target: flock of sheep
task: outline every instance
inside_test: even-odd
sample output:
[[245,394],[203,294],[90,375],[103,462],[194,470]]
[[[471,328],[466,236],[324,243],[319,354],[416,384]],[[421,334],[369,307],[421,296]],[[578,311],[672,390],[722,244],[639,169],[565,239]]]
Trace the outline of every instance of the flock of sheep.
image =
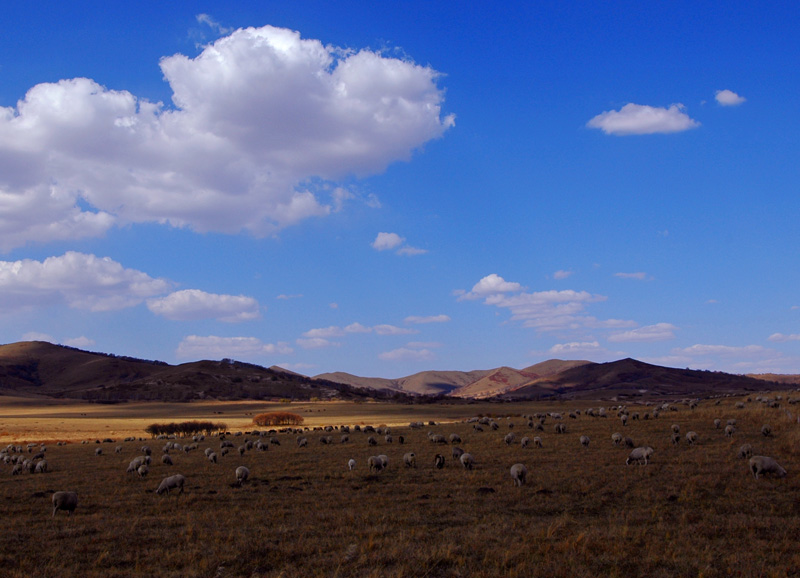
[[[266,451],[270,445],[280,446],[279,434],[294,434],[297,448],[301,450],[308,447],[308,429],[287,428],[280,430],[240,432],[219,436],[219,451],[207,446],[204,451],[207,460],[215,465],[221,457],[235,451],[240,457],[249,451]],[[0,462],[12,465],[11,475],[47,473],[48,469],[45,453],[47,449],[42,443],[23,446],[10,444],[0,451]],[[333,437],[328,434],[338,430],[341,444],[350,444],[350,436],[359,433],[365,435],[368,448],[379,445],[376,438],[383,436],[383,444],[406,443],[403,435],[394,436],[389,427],[355,426],[321,427],[320,445],[333,444]],[[631,421],[657,419],[660,414],[676,409],[673,404],[663,403],[641,414],[624,406],[571,411],[567,414],[569,419],[578,420],[580,415],[601,419],[615,416],[625,429]],[[757,480],[766,473],[783,478],[787,471],[772,457],[753,454],[751,443],[739,447],[738,458],[749,459],[749,470]],[[475,456],[459,447],[463,442],[461,435],[453,433],[448,436],[430,430],[426,437],[431,444],[451,447],[451,458],[466,470],[472,470],[476,463]],[[524,423],[521,427],[536,432],[544,432],[547,422],[553,422],[552,430],[559,435],[567,434],[567,421],[561,413],[551,412],[522,416]],[[161,450],[160,462],[165,466],[174,466],[173,455],[192,452],[209,443],[203,435],[196,435],[186,444],[160,436],[165,443]],[[646,445],[636,446],[631,438],[616,432],[611,435],[612,445],[631,448],[625,461],[626,465],[635,464],[647,466],[656,450]],[[145,444],[128,464],[127,473],[143,478],[148,476],[152,460],[152,449]],[[71,491],[58,491],[52,494],[53,518],[59,510],[71,514],[78,506],[78,495]],[[155,494],[183,493],[186,479],[181,473],[165,476],[155,490]],[[467,419],[474,433],[499,430],[502,423],[487,416]],[[384,454],[368,456],[366,463],[370,474],[379,474],[389,468],[389,457]],[[523,486],[527,481],[528,469],[522,462],[510,466],[510,476],[515,486]],[[502,442],[509,446],[517,443],[513,420],[506,418],[504,426],[509,430],[502,437]],[[736,431],[736,419],[729,419],[722,430],[722,420],[717,417],[712,424],[730,438]],[[542,436],[525,436],[518,441],[522,448],[543,447]],[[250,479],[250,470],[242,464],[234,472],[236,485],[240,487]],[[402,463],[405,468],[417,468],[417,455],[410,450],[403,455]],[[681,444],[680,426],[672,424],[670,430],[672,444]],[[432,465],[434,469],[443,469],[447,459],[442,453],[436,453]],[[698,444],[699,435],[694,431],[688,431],[683,438],[688,445]],[[591,440],[585,433],[578,438],[579,445],[588,450]],[[779,407],[775,399],[755,398],[770,407]],[[766,437],[773,436],[771,426],[764,424],[760,433]],[[347,460],[347,470],[352,471],[357,468],[356,458]],[[409,427],[414,431],[425,427],[422,422],[412,422]],[[117,445],[114,454],[121,454],[125,447]],[[102,447],[96,447],[95,455],[103,456]],[[693,409],[698,403],[686,401]],[[140,441],[132,437],[124,441]],[[237,447],[233,442],[239,438]]]

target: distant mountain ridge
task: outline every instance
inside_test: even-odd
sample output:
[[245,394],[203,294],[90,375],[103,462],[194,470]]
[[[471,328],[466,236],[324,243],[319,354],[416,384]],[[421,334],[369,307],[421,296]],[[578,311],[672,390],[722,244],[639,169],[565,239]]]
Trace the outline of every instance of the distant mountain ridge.
[[781,388],[798,383],[797,376],[745,376],[716,372],[662,367],[631,359],[600,363],[578,360],[549,360],[520,370],[505,366],[489,370],[457,371],[425,371],[397,379],[367,378],[340,372],[322,374],[312,378],[274,366],[269,368],[227,359],[216,361],[203,360],[173,366],[167,363],[92,352],[43,342],[21,342],[0,346],[0,395],[71,398],[110,403],[133,400],[189,401],[203,399],[231,400],[236,399],[372,399],[419,403],[444,398],[452,400],[611,399],[641,399],[649,397],[678,397],[720,395]]

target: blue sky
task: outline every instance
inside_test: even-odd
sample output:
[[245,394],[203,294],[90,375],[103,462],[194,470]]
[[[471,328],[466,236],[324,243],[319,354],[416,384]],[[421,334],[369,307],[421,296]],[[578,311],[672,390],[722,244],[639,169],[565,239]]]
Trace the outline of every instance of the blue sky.
[[339,370],[366,376],[398,377],[428,369],[469,370],[508,365],[520,368],[551,358],[603,361],[631,357],[663,365],[728,371],[800,373],[800,229],[797,225],[800,155],[796,26],[800,8],[786,1],[764,8],[752,3],[538,3],[494,5],[436,3],[180,2],[156,3],[47,2],[5,7],[0,63],[0,343],[38,338],[98,351],[176,362],[228,357],[310,374]]

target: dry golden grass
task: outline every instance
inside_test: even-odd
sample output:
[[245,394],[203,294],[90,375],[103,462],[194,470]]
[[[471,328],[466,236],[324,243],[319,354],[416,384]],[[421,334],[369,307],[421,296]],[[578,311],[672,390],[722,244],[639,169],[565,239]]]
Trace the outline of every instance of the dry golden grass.
[[[338,432],[307,431],[308,448],[297,448],[294,434],[278,434],[281,444],[266,451],[231,452],[212,465],[202,453],[207,446],[219,451],[219,438],[207,438],[195,452],[171,452],[175,466],[160,464],[162,441],[126,442],[118,455],[113,444],[73,444],[47,447],[50,473],[11,476],[11,467],[0,463],[0,495],[5,523],[0,538],[0,567],[4,576],[193,576],[460,577],[719,576],[785,576],[800,573],[800,554],[796,539],[800,531],[800,428],[784,409],[770,409],[754,402],[739,411],[728,398],[718,406],[705,401],[694,411],[683,405],[654,420],[629,421],[625,428],[616,417],[568,419],[564,404],[493,405],[492,410],[516,413],[563,411],[568,433],[557,435],[549,418],[543,432],[533,432],[520,417],[498,419],[499,431],[474,432],[471,424],[453,423],[421,428],[392,427],[395,442],[388,445],[380,435],[350,432],[350,443],[340,445]],[[754,479],[736,453],[742,443],[751,443],[757,452],[777,458],[790,473],[784,479]],[[649,466],[625,466],[628,450],[612,446],[610,434],[617,431],[656,449]],[[430,444],[426,432],[461,435],[463,448],[475,456],[477,468],[467,472],[451,460],[451,446]],[[367,406],[338,408],[346,423],[388,423],[398,410]],[[50,495],[57,490],[76,490],[81,501],[74,515],[51,517]],[[153,463],[145,480],[124,471],[145,442],[153,449]],[[155,495],[160,479],[177,472],[187,477],[184,495]],[[670,424],[699,433],[697,446],[670,444]],[[386,471],[370,476],[366,466],[367,457],[386,453],[391,463]],[[514,488],[508,468],[519,461],[529,468],[528,484]],[[737,419],[737,430],[731,440],[712,424],[714,418]],[[406,408],[405,421],[421,421],[416,412],[456,413],[450,405],[440,408]],[[251,469],[251,480],[242,487],[235,487],[234,469],[241,464]],[[519,439],[541,435],[543,449],[521,449]],[[410,450],[417,454],[417,469],[403,468],[402,455]],[[442,471],[432,468],[434,454],[444,453],[448,463]],[[236,411],[225,404],[224,416],[263,410],[265,405]],[[517,442],[509,447],[502,441],[513,421]],[[759,431],[764,423],[772,425],[774,436],[766,439]],[[351,456],[359,462],[355,471],[347,471],[346,462]],[[577,442],[582,433],[592,438],[588,449]],[[380,446],[368,447],[366,436],[376,435]],[[334,445],[320,444],[322,435],[333,435]],[[468,415],[476,406],[460,407],[457,411]],[[246,436],[228,438],[238,447]],[[378,419],[361,419],[358,409]]]

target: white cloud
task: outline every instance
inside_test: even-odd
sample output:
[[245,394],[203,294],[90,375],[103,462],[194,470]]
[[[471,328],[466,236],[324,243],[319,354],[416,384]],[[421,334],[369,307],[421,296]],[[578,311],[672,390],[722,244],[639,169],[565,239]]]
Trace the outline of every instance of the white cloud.
[[575,329],[596,324],[598,320],[583,314],[585,304],[605,300],[603,296],[593,295],[585,291],[575,291],[571,290],[557,291],[552,290],[532,293],[521,293],[513,296],[495,295],[486,298],[485,304],[508,309],[512,313],[511,321],[521,321],[523,326],[537,329],[543,331],[562,329]]
[[319,337],[313,337],[309,338],[298,338],[295,343],[304,349],[319,349],[331,347],[337,347],[341,344],[337,342],[333,342],[328,339]]
[[79,348],[84,348],[90,347],[95,345],[97,343],[95,341],[84,336],[80,336],[80,337],[68,339],[63,341],[63,345]]
[[441,313],[440,315],[428,316],[409,316],[404,319],[404,322],[408,324],[421,324],[438,323],[442,323],[451,321],[450,317]]
[[215,21],[212,17],[204,13],[200,14],[196,15],[196,19],[199,24],[204,24],[210,27],[211,29],[220,34],[229,34],[235,30],[232,28],[223,27],[219,22]]
[[402,335],[415,334],[419,332],[413,329],[407,328],[402,328],[391,325],[385,324],[380,325],[373,326],[373,329],[377,335]]
[[647,273],[643,272],[638,272],[628,273],[620,272],[614,274],[614,276],[622,279],[645,280],[652,280],[652,277],[648,277]]
[[404,246],[397,250],[397,255],[412,256],[420,255],[428,253],[427,250],[410,246]]
[[[284,29],[269,26],[237,30],[205,47],[195,59],[178,54],[160,60],[161,72],[171,88],[174,107],[149,102],[123,90],[110,90],[85,77],[35,85],[15,107],[0,108],[0,251],[30,243],[100,236],[116,223],[153,222],[205,232],[237,233],[244,230],[262,237],[308,218],[338,211],[349,196],[333,185],[344,177],[377,174],[393,162],[409,160],[414,151],[454,126],[454,117],[441,114],[444,92],[436,85],[440,76],[434,69],[367,50],[344,50]],[[223,31],[211,18],[201,16],[201,21]]]
[[276,299],[281,300],[285,300],[298,299],[303,297],[303,294],[281,294],[277,296],[276,295]]
[[567,278],[574,274],[573,273],[572,271],[564,270],[558,270],[553,274],[553,278],[557,280],[562,280]]
[[674,332],[677,328],[673,325],[668,323],[660,323],[635,329],[620,333],[610,335],[607,341],[616,342],[648,342],[668,340],[675,337]]
[[364,326],[359,323],[355,322],[343,328],[346,333],[368,333],[372,331],[372,329]]
[[64,303],[73,308],[95,311],[116,310],[135,306],[150,297],[164,293],[171,288],[171,283],[163,279],[155,279],[142,272],[132,269],[126,269],[120,264],[108,258],[99,258],[93,255],[67,251],[63,256],[47,258],[43,261],[25,260],[10,262],[0,260],[0,309],[12,309],[21,307],[42,306]]
[[335,326],[330,326],[325,328],[315,328],[303,333],[303,336],[307,338],[318,338],[327,339],[333,337],[340,337],[344,335],[344,331],[341,327]]
[[779,342],[800,341],[800,334],[789,334],[775,333],[769,336],[768,340],[772,342]]
[[422,361],[432,361],[435,357],[434,353],[425,348],[419,349],[404,347],[381,353],[378,357],[382,360],[387,361],[411,361],[415,362]]
[[414,256],[428,253],[427,250],[414,247],[408,245],[402,246],[406,239],[395,233],[379,232],[371,246],[378,251],[392,250],[396,250],[396,254],[406,256]]
[[579,354],[605,352],[605,349],[600,346],[599,342],[595,341],[590,342],[573,342],[556,344],[548,350],[549,353],[555,355],[574,355]]
[[460,294],[459,300],[478,299],[497,294],[520,291],[524,288],[518,283],[514,282],[508,282],[498,275],[493,273],[482,278],[479,282],[475,284],[470,292],[466,293],[463,290],[455,292]]
[[736,106],[742,104],[747,100],[745,98],[730,90],[726,89],[716,91],[715,98],[718,103],[723,106]]
[[259,304],[254,298],[245,296],[221,295],[209,293],[194,289],[176,291],[165,297],[147,300],[147,306],[154,314],[159,315],[171,320],[183,320],[216,319],[226,322],[238,322],[256,319],[260,317]]
[[739,346],[712,345],[704,344],[696,344],[690,347],[677,349],[673,350],[673,354],[677,355],[698,356],[718,355],[723,356],[742,356],[749,357],[769,355],[773,355],[775,351],[757,345]]
[[601,129],[604,133],[614,135],[636,135],[662,133],[661,134],[680,132],[698,127],[700,123],[690,118],[684,111],[684,106],[680,104],[674,104],[666,108],[661,108],[629,103],[624,106],[618,111],[606,111],[594,117],[587,123],[588,127]]
[[51,335],[43,333],[32,331],[26,333],[22,335],[22,341],[40,341],[52,343],[56,343],[55,338]]
[[284,342],[274,344],[264,343],[255,337],[228,337],[191,335],[184,338],[179,345],[176,353],[178,357],[196,359],[204,358],[217,359],[228,358],[239,359],[247,357],[258,357],[279,354],[285,355],[293,353],[293,349]]
[[390,250],[400,246],[406,239],[395,233],[379,232],[372,244],[373,248],[379,251]]

